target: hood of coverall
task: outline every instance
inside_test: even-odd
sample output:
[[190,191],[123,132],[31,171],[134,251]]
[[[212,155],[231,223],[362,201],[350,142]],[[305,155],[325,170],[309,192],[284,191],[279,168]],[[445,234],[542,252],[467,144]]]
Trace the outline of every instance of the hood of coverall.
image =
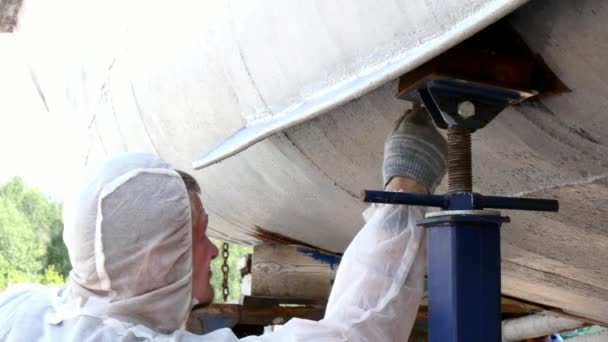
[[67,198],[64,207],[64,238],[73,268],[68,281],[55,306],[59,320],[81,315],[115,319],[145,326],[161,332],[169,332],[183,327],[193,303],[192,294],[192,227],[189,197],[183,181],[170,165],[155,156],[146,154],[127,154],[109,160],[90,170],[72,196]]

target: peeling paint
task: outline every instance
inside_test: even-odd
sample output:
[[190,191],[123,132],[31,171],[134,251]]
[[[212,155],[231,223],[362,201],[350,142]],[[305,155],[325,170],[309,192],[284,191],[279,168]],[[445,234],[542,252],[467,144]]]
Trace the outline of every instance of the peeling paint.
[[342,254],[335,253],[299,240],[285,236],[281,234],[265,229],[259,226],[255,226],[256,231],[254,237],[264,242],[272,242],[282,244],[291,244],[304,246],[317,251],[338,256]]
[[23,0],[0,0],[0,33],[5,32],[10,33],[14,31],[18,24],[19,11],[20,11]]
[[296,250],[302,253],[307,255],[316,260],[321,262],[332,266],[332,268],[340,264],[341,258],[339,255],[325,253],[318,250],[304,247],[301,247]]

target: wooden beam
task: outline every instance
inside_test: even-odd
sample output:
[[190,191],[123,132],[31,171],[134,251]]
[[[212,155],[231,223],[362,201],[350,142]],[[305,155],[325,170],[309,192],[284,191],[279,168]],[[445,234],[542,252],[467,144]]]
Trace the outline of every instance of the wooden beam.
[[324,301],[328,298],[338,265],[340,260],[340,256],[310,247],[292,244],[287,245],[267,243],[254,247],[251,270],[251,296],[258,297],[291,298]]
[[[240,325],[250,325],[263,326],[283,324],[295,317],[317,321],[323,318],[325,308],[322,303],[303,299],[293,299],[245,296],[243,300],[244,305],[232,304],[214,304],[207,307],[197,309],[192,312],[187,324],[187,330],[197,334],[208,333],[217,329],[225,327],[231,328]],[[542,312],[556,314],[590,323],[598,324],[602,322],[594,322],[587,319],[569,314],[557,309],[508,297],[501,297],[503,315],[507,318],[521,317]],[[410,341],[424,341],[427,333],[428,308],[424,300],[418,311],[416,322]],[[284,306],[286,305],[298,305],[296,306]]]
[[324,312],[324,308],[299,307],[255,307],[232,304],[213,304],[204,308],[197,309],[192,312],[187,323],[187,330],[196,334],[205,334],[221,328],[230,328],[240,325],[253,325],[264,326],[280,324],[284,324],[290,319],[295,317],[313,320],[320,320],[323,316]]
[[326,304],[326,300],[311,299],[303,298],[272,297],[252,296],[242,296],[240,300],[240,304],[244,306],[251,307],[271,307],[294,306],[320,307],[323,308]]

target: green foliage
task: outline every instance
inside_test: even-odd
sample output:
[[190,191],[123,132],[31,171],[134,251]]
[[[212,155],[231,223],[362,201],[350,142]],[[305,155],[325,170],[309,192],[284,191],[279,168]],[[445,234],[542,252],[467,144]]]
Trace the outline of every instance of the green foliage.
[[63,241],[62,233],[62,229],[55,232],[52,236],[50,241],[46,247],[46,269],[51,268],[61,276],[65,279],[67,277],[71,268],[69,257],[67,250]]
[[61,231],[62,227],[61,218],[61,207],[59,203],[50,200],[39,190],[29,186],[20,177],[15,177],[0,187],[0,197],[7,199],[15,206],[17,210],[26,216],[30,224],[33,231],[41,241],[48,242],[53,234],[57,231]]
[[65,283],[65,278],[55,270],[55,266],[53,265],[49,265],[45,270],[41,280],[41,283],[47,285],[61,285]]
[[56,283],[67,275],[70,268],[66,249],[61,238],[62,229],[60,204],[49,199],[38,190],[28,186],[20,178],[16,177],[0,186],[0,289],[5,288],[9,283],[28,282],[49,282]]
[[27,217],[16,208],[16,206],[5,198],[0,197],[0,266],[1,264],[0,273],[3,276],[2,283],[25,280],[31,280],[28,278],[35,278],[44,263],[44,251],[43,246],[36,238]]
[[[229,259],[228,257],[229,273],[228,282],[229,294],[228,301],[231,302],[237,301],[240,297],[241,291],[240,285],[241,281],[240,273],[237,266],[239,258],[247,254],[251,254],[254,249],[250,246],[246,246],[235,244],[229,244]],[[221,269],[222,261],[223,263],[221,252],[223,241],[215,239],[211,239],[213,243],[217,246],[220,251],[217,258],[212,262],[212,271],[213,275],[211,280],[211,284],[215,290],[214,303],[223,303],[222,288],[222,283],[223,277]]]

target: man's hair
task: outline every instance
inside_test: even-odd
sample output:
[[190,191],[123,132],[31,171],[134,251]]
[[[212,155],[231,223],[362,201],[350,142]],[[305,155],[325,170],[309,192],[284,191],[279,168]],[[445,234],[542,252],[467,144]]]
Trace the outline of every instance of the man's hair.
[[190,200],[191,213],[193,222],[197,220],[199,213],[192,204],[193,196],[196,196],[191,193],[201,194],[201,190],[199,185],[197,181],[189,174],[183,171],[179,170],[174,170],[179,174],[183,181],[185,185],[188,192],[188,196]]
[[186,189],[190,192],[194,192],[198,194],[201,194],[201,189],[197,181],[189,174],[183,171],[179,170],[175,170],[181,177],[184,183],[185,183]]

